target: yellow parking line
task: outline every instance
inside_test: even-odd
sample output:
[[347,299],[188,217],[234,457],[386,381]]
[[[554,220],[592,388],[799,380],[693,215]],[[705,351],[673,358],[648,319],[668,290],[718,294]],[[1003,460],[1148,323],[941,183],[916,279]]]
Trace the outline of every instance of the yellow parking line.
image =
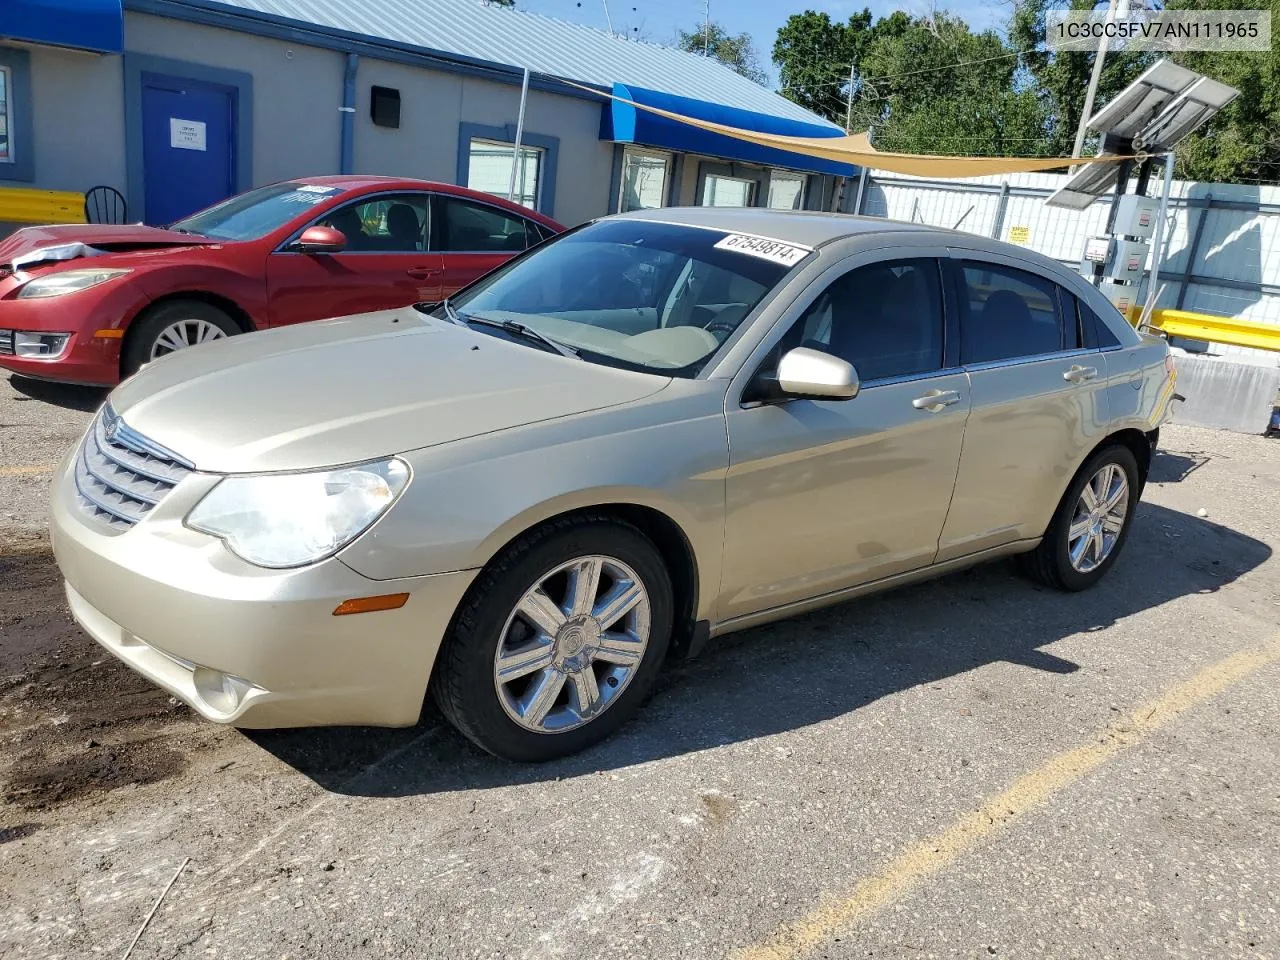
[[56,468],[57,464],[48,464],[46,465],[29,465],[6,467],[0,467],[0,477],[9,476],[22,476],[46,474],[52,473]]
[[1131,713],[1126,720],[1108,727],[1098,741],[1063,752],[1020,778],[978,810],[962,817],[942,832],[910,847],[878,874],[860,881],[848,895],[829,900],[806,916],[783,926],[762,942],[733,953],[734,960],[794,960],[901,897],[991,835],[1127,749],[1133,748],[1170,721],[1280,658],[1280,648],[1272,645],[1240,653],[1207,667]]

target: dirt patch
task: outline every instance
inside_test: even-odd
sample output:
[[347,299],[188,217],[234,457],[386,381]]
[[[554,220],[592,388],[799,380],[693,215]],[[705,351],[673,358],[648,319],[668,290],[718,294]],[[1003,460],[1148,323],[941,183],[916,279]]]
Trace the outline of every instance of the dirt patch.
[[5,801],[27,809],[46,809],[96,792],[166,779],[183,769],[182,757],[157,741],[156,732],[164,726],[191,718],[191,712],[161,689],[126,668],[84,634],[67,611],[61,579],[46,539],[10,546],[0,558],[0,750],[13,760],[0,768],[0,791]]
[[26,752],[14,762],[3,791],[4,802],[30,810],[41,810],[60,805],[76,798],[133,785],[155,783],[180,773],[186,766],[185,758],[168,748],[157,738],[147,738],[111,746],[98,745],[58,759],[50,759],[43,749]]

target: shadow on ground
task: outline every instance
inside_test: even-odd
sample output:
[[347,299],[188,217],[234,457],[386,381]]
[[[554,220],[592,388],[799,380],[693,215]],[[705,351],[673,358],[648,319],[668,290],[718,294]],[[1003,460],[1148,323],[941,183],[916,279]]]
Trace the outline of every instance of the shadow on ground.
[[16,393],[20,394],[18,400],[37,400],[58,406],[86,412],[94,412],[104,403],[109,388],[77,385],[37,380],[15,375],[10,377],[10,384]]
[[351,795],[393,797],[530,782],[581,775],[774,734],[828,720],[883,697],[1001,660],[1035,669],[1069,674],[1080,667],[1040,649],[1064,637],[1101,629],[1185,595],[1211,593],[1265,562],[1273,552],[1267,545],[1219,525],[1144,502],[1124,554],[1106,579],[1086,593],[1066,594],[1037,587],[1017,575],[1011,563],[992,565],[716,640],[698,661],[668,667],[653,698],[634,720],[608,741],[575,757],[536,766],[508,764],[481,754],[443,721],[429,702],[421,724],[411,729],[341,728],[253,732],[248,737],[328,790]]

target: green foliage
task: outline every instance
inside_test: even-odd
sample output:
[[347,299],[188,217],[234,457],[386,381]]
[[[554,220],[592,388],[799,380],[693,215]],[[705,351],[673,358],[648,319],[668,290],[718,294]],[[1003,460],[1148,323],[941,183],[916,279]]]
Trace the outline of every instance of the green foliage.
[[[905,152],[977,155],[1065,156],[1071,152],[1096,53],[1051,53],[1045,46],[1045,19],[1049,10],[1094,10],[1095,0],[1016,0],[1004,36],[992,30],[974,33],[962,20],[944,12],[914,18],[899,10],[877,21],[866,9],[841,22],[813,10],[791,16],[779,32],[772,52],[785,97],[843,126],[848,112],[851,130],[872,130],[878,148]],[[1173,55],[1176,62],[1241,89],[1241,95],[1209,124],[1178,147],[1178,176],[1207,181],[1280,181],[1280,42],[1266,52],[1192,52]],[[1106,56],[1095,102],[1097,110],[1162,55],[1113,49]],[[1242,9],[1270,7],[1273,25],[1280,29],[1280,0],[1166,0],[1167,9]],[[1086,139],[1085,156],[1096,150],[1096,137]]]
[[[1009,27],[1010,46],[1020,53],[1022,66],[1030,75],[1032,87],[1045,115],[1047,140],[1040,152],[1044,155],[1069,155],[1073,147],[1096,54],[1077,52],[1054,54],[1045,49],[1045,21],[1047,12],[1053,10],[1091,11],[1095,5],[1091,0],[1018,0]],[[1111,51],[1106,56],[1095,100],[1095,111],[1131,82],[1158,57],[1154,54]],[[1096,137],[1086,140],[1085,156],[1096,151]]]
[[855,74],[865,51],[874,37],[871,12],[865,9],[843,23],[833,22],[828,14],[810,10],[791,16],[778,33],[772,54],[773,60],[780,68],[780,85],[782,94],[798,104],[822,116],[844,123],[846,108],[846,97],[851,64]]
[[760,66],[759,57],[749,34],[745,33],[731,35],[718,23],[713,21],[692,32],[680,31],[677,45],[683,50],[699,54],[704,52],[756,83],[763,84],[767,82],[767,76]]
[[[1175,55],[1176,61],[1189,68],[1237,88],[1242,92],[1230,105],[1177,148],[1176,174],[1187,179],[1206,181],[1280,181],[1280,47],[1274,37],[1268,52],[1188,52]],[[1280,29],[1280,0],[1241,2],[1232,0],[1169,0],[1166,9],[1270,9],[1273,31]]]

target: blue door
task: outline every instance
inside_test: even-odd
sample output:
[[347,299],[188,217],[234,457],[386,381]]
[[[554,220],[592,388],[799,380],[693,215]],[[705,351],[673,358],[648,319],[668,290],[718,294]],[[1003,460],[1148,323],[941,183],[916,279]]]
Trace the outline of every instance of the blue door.
[[147,73],[142,78],[142,122],[145,219],[149,224],[166,225],[236,193],[234,152],[237,92],[233,87]]

